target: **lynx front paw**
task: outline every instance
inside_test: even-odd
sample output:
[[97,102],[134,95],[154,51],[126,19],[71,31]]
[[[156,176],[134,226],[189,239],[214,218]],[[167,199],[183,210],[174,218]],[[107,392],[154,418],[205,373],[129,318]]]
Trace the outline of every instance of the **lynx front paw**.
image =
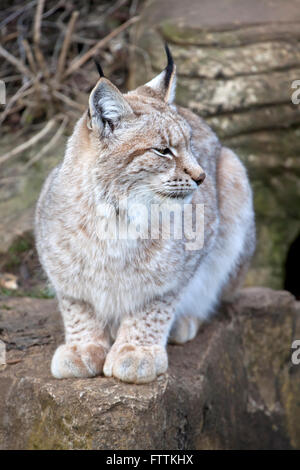
[[195,338],[196,335],[201,324],[201,320],[196,317],[186,315],[181,317],[177,318],[171,330],[169,338],[169,343],[179,344],[183,344]]
[[52,359],[51,367],[51,371],[54,377],[59,379],[63,378],[78,377],[76,378],[92,377],[101,374],[106,354],[106,351],[104,347],[98,344],[92,343],[86,344],[66,344],[59,346],[56,350]]
[[106,376],[109,377],[113,376],[125,382],[141,384],[153,381],[157,376],[167,371],[168,363],[167,354],[165,348],[158,346],[138,346],[127,343],[118,344],[116,342],[108,354],[105,362],[103,371]]

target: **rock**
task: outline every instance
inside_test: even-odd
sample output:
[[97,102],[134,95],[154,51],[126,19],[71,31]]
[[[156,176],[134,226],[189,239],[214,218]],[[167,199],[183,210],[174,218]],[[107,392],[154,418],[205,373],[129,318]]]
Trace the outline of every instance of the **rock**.
[[145,4],[140,24],[136,27],[134,39],[137,47],[132,58],[129,84],[132,88],[143,83],[152,77],[165,66],[166,60],[163,45],[164,40],[168,42],[177,65],[178,79],[177,102],[204,117],[216,132],[224,144],[233,148],[246,164],[253,187],[258,230],[258,246],[254,261],[247,280],[248,285],[267,285],[276,289],[284,287],[285,262],[289,246],[300,236],[300,224],[299,205],[300,199],[299,168],[300,105],[292,104],[292,82],[300,78],[300,55],[299,51],[300,11],[296,0],[292,0],[288,5],[279,0],[270,1],[264,0],[226,2],[226,9],[223,0],[187,0],[183,2],[176,0],[155,0]]
[[[6,164],[1,168],[0,191],[0,211],[1,215],[0,226],[0,254],[6,252],[13,242],[15,238],[24,233],[33,230],[34,212],[37,199],[42,185],[48,174],[58,163],[63,158],[66,141],[66,135],[60,138],[55,148],[46,155],[38,162],[24,171],[23,167],[26,162],[38,153],[39,149],[43,148],[45,142],[25,152],[17,159],[13,159]],[[28,136],[21,135],[13,138],[8,131],[5,136],[1,136],[1,154],[3,154],[11,149],[13,139],[16,146],[24,142]]]
[[300,366],[291,364],[291,345],[294,339],[300,338],[300,306],[288,292],[259,288],[247,288],[241,292],[235,304],[224,306],[213,320],[202,327],[196,339],[183,346],[168,346],[170,369],[155,382],[145,385],[131,385],[107,378],[54,380],[50,374],[50,359],[55,348],[62,340],[62,327],[55,300],[45,300],[26,298],[0,298],[0,339],[6,343],[6,365],[0,369],[0,449],[115,449],[288,449],[300,447]]

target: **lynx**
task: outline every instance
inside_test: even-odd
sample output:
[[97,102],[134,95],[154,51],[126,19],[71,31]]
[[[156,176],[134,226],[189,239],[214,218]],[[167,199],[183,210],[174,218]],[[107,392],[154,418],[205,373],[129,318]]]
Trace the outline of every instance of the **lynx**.
[[[90,95],[88,109],[78,121],[68,142],[64,159],[50,174],[44,185],[37,205],[35,230],[37,247],[41,263],[56,293],[65,328],[65,343],[57,348],[52,359],[51,370],[55,378],[90,377],[102,374],[131,383],[147,383],[167,371],[168,363],[166,348],[168,341],[182,345],[196,336],[200,325],[214,313],[221,301],[233,299],[242,283],[255,247],[255,229],[251,190],[244,166],[232,151],[222,146],[214,133],[202,119],[189,110],[175,105],[176,68],[167,45],[168,66],[147,84],[123,95],[104,75],[99,65],[100,78]],[[130,209],[137,202],[146,206],[176,203],[183,211],[186,205],[203,207],[203,245],[194,249],[187,249],[186,238],[163,237],[109,238],[101,237],[101,227],[107,227],[117,214],[121,225],[132,216]],[[148,216],[137,215],[142,225]],[[126,198],[128,206],[121,204]]]

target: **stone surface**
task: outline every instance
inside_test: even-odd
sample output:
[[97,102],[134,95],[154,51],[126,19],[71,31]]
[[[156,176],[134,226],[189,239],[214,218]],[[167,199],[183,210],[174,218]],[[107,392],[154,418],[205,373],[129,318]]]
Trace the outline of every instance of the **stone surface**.
[[300,234],[299,204],[300,200],[299,166],[300,105],[292,104],[291,97],[293,92],[292,81],[300,79],[300,11],[296,0],[287,3],[283,0],[265,1],[229,0],[188,0],[181,2],[174,0],[156,0],[146,3],[141,21],[135,31],[136,48],[133,57],[129,84],[132,88],[145,82],[164,67],[166,60],[163,45],[164,40],[168,42],[177,65],[178,79],[177,102],[203,116],[216,132],[224,144],[232,147],[246,164],[253,185],[258,229],[258,246],[256,256],[247,280],[248,285],[267,285],[274,288],[282,288],[285,274],[284,267],[288,247]]
[[223,307],[213,321],[203,326],[195,340],[183,346],[168,346],[170,369],[155,382],[145,385],[129,385],[108,378],[54,380],[50,374],[50,360],[54,349],[62,340],[62,327],[55,300],[44,300],[25,298],[0,298],[0,339],[7,344],[7,365],[0,368],[0,449],[242,449],[287,449],[300,447],[300,366],[291,364],[291,346],[293,339],[300,338],[300,306],[288,292],[259,288],[249,288],[243,290],[234,305]]

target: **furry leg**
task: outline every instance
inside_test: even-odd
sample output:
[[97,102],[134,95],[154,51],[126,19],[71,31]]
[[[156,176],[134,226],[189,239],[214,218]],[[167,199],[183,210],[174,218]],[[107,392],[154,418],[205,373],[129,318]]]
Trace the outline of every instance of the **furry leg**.
[[94,312],[91,306],[83,302],[62,296],[59,300],[59,305],[63,318],[65,329],[66,344],[60,345],[56,350],[52,359],[51,367],[51,371],[54,377],[58,378],[77,377],[92,377],[98,375],[102,372],[104,362],[109,346],[109,342],[108,335],[97,323]]
[[184,315],[177,318],[174,323],[171,330],[169,338],[169,343],[178,344],[183,344],[195,338],[200,326],[203,322],[202,320],[194,316],[190,315]]
[[107,356],[103,370],[105,375],[109,377],[114,376],[125,382],[138,383],[145,383],[153,381],[157,376],[166,372],[168,365],[166,346],[168,335],[173,319],[173,307],[172,302],[164,301],[156,301],[147,307],[143,312],[136,316],[132,317],[126,317],[121,323],[115,342]]

